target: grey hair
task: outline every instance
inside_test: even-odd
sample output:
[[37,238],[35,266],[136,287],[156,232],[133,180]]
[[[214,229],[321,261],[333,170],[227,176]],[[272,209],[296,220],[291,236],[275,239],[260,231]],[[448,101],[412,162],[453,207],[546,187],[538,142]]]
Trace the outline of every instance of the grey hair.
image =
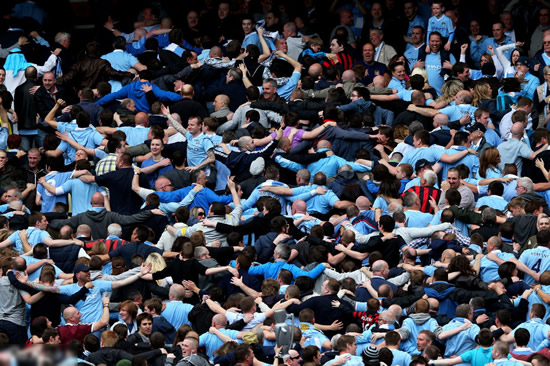
[[200,256],[205,255],[207,252],[207,248],[203,246],[197,246],[194,251],[194,255],[196,259],[200,258]]
[[273,252],[279,254],[282,259],[287,260],[289,259],[291,252],[290,247],[286,244],[278,244]]
[[518,186],[520,186],[526,188],[527,192],[533,192],[534,190],[534,184],[530,177],[522,177],[520,178],[518,178]]
[[435,184],[437,180],[437,176],[436,173],[430,170],[424,171],[423,178],[428,185],[433,185]]
[[54,40],[56,43],[60,43],[64,41],[65,40],[70,40],[71,36],[69,33],[65,32],[58,32],[55,37]]
[[113,223],[109,225],[107,229],[108,230],[108,234],[109,236],[113,235],[115,236],[119,236],[122,234],[122,230],[121,225],[120,225],[116,223]]

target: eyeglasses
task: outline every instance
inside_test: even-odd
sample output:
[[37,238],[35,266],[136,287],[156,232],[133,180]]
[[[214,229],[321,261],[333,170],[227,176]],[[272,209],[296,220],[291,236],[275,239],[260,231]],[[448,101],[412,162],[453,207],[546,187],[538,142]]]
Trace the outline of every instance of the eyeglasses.
[[199,212],[198,211],[197,216],[205,216],[205,212]]
[[299,354],[298,356],[294,357],[290,357],[291,360],[297,360],[301,358]]
[[550,44],[550,41],[544,41],[543,44]]

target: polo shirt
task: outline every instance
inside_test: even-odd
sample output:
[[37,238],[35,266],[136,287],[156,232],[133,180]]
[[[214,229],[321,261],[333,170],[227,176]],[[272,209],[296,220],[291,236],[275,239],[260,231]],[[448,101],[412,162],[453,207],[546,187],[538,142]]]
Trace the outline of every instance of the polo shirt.
[[202,133],[195,137],[190,133],[186,132],[186,138],[188,143],[187,146],[187,165],[192,167],[200,165],[207,157],[207,151],[214,148],[212,141],[208,136]]

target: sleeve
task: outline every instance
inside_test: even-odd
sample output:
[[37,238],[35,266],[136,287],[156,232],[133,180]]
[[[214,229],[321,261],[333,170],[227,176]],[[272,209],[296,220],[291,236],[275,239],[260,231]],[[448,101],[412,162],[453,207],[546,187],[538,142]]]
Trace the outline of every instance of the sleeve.
[[[296,278],[302,276],[306,276],[315,279],[324,271],[325,267],[323,264],[318,264],[315,268],[310,271],[305,271],[294,265],[290,265],[292,266],[290,269],[293,274],[295,279]],[[288,269],[286,265],[282,268]]]
[[522,143],[519,151],[519,155],[524,158],[527,159],[528,159],[533,152],[527,145]]
[[296,172],[301,169],[305,168],[306,167],[301,164],[299,164],[277,155],[274,160],[282,167]]
[[176,102],[182,100],[182,96],[173,92],[165,91],[153,84],[152,86],[152,90],[156,97],[163,101],[171,101]]
[[126,98],[131,87],[131,84],[129,84],[120,89],[119,91],[112,93],[106,95],[97,101],[96,100],[96,104],[100,105],[100,106],[108,103],[116,99],[121,99]]
[[55,66],[57,61],[57,56],[53,54],[51,54],[43,66],[35,65],[33,65],[37,68],[38,76],[41,76],[47,72],[51,71]]

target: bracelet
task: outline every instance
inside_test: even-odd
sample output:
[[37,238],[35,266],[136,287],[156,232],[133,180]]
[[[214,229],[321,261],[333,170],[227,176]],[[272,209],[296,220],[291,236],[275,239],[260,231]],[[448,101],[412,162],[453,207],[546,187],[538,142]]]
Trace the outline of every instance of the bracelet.
[[104,309],[105,308],[109,307],[109,304],[103,304]]

